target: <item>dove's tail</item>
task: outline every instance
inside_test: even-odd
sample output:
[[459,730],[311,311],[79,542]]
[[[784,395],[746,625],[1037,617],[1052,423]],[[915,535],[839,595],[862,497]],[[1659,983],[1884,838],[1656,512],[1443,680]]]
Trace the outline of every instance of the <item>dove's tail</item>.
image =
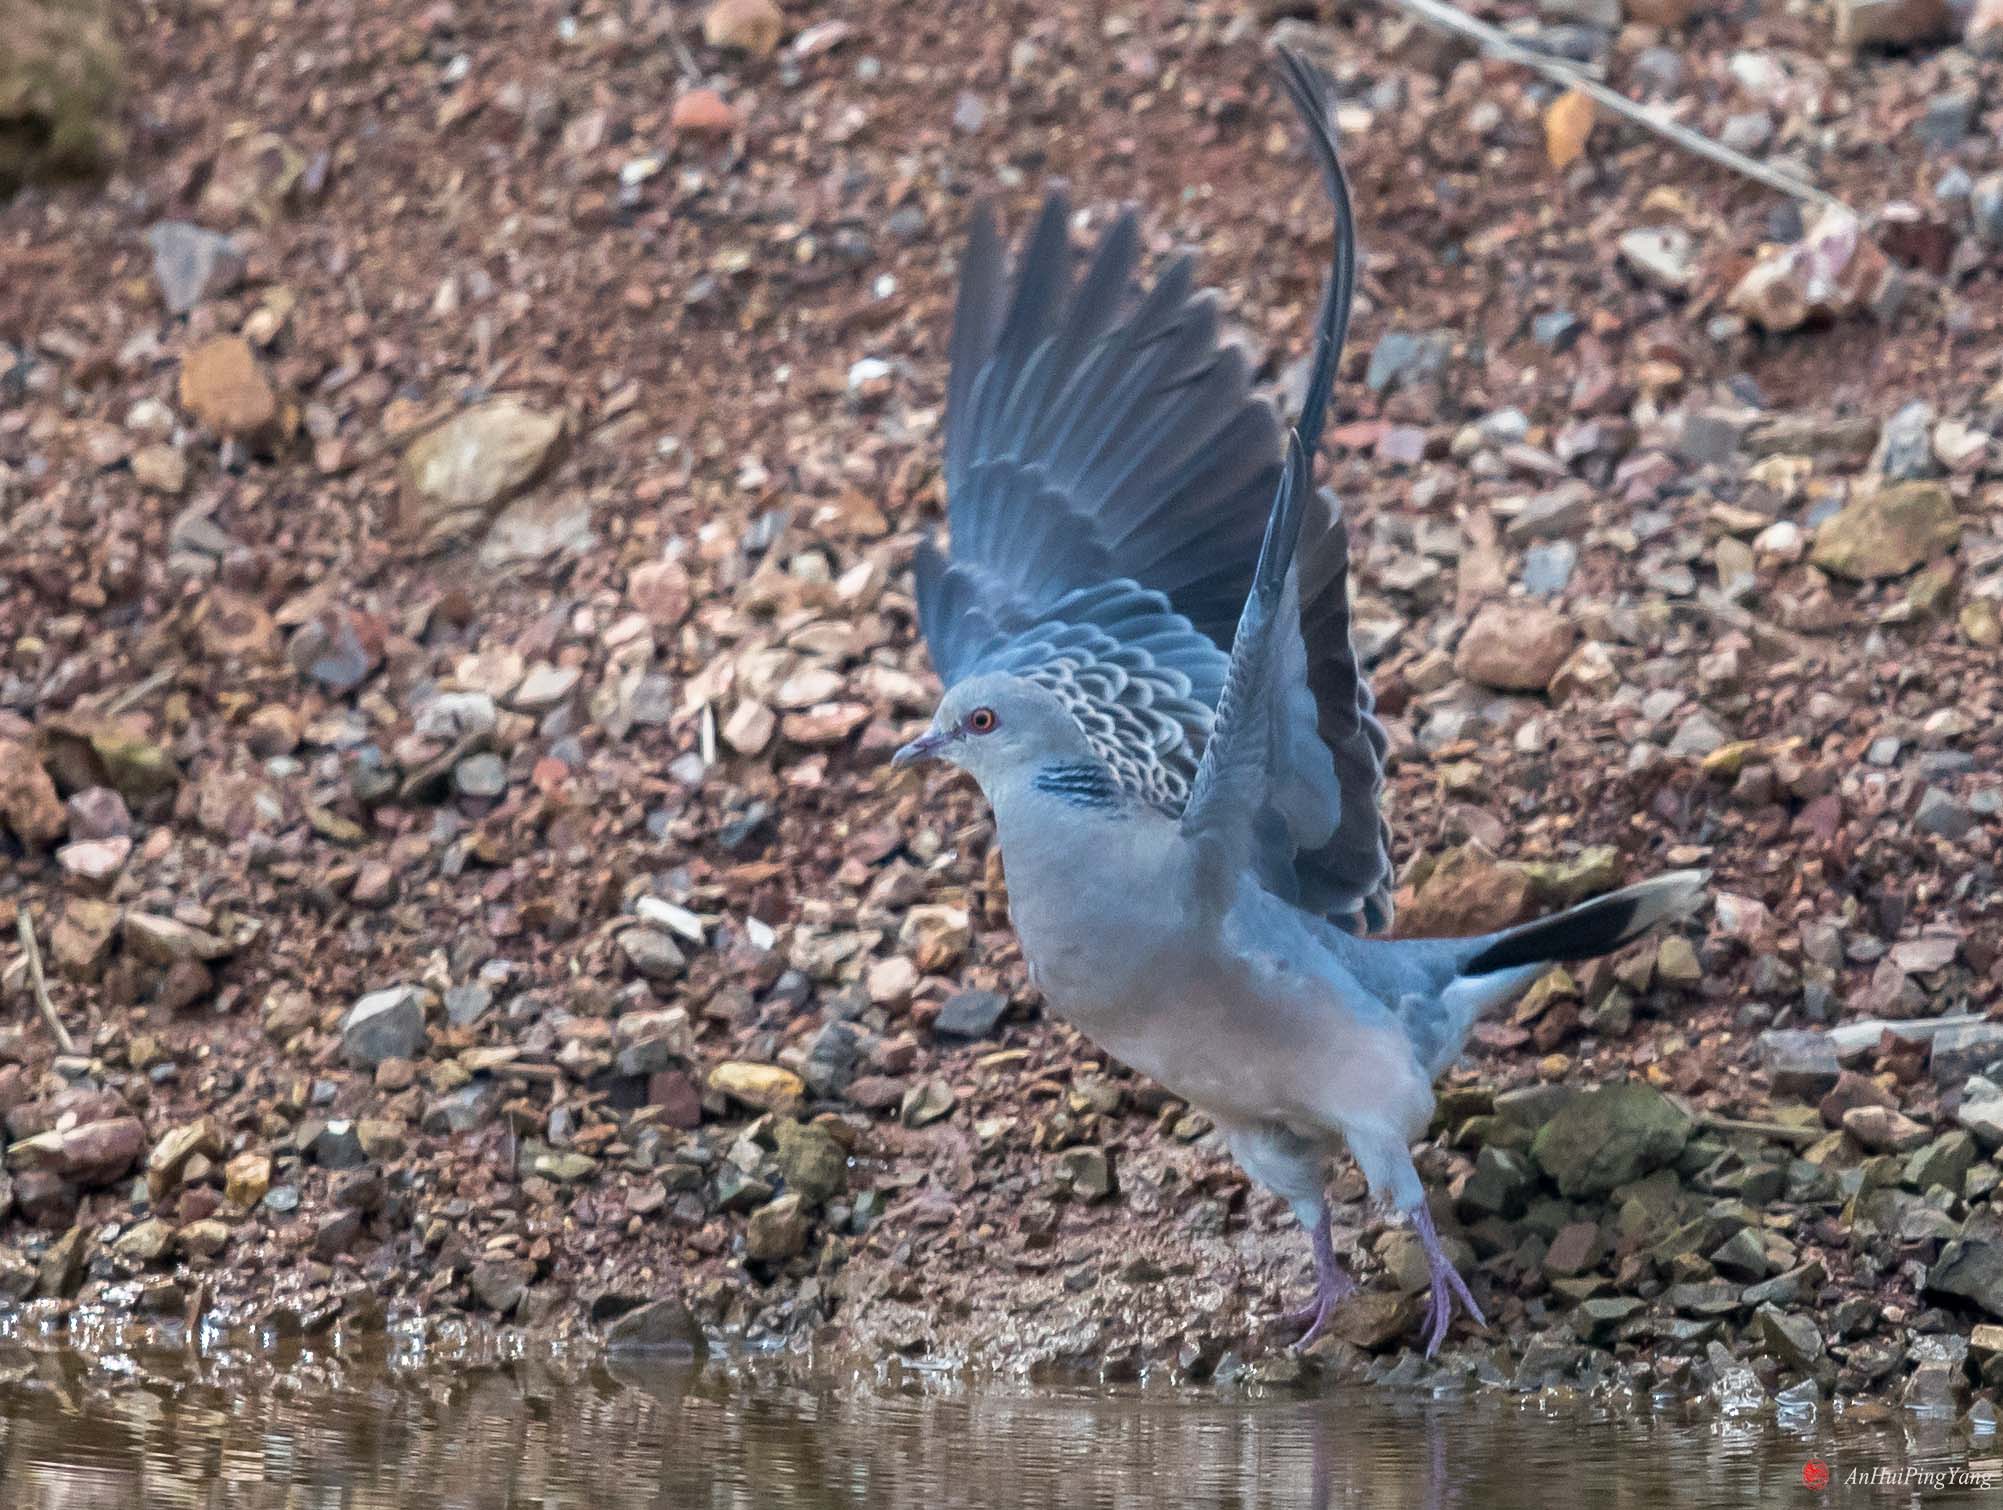
[[1449,974],[1436,993],[1417,992],[1400,998],[1399,1014],[1423,1063],[1437,1074],[1457,1058],[1475,1022],[1489,1010],[1517,996],[1551,963],[1605,956],[1658,924],[1682,916],[1696,905],[1708,876],[1701,871],[1678,871],[1579,904],[1560,913],[1490,935],[1470,939],[1409,941],[1404,947],[1449,951],[1444,959],[1434,956]]
[[1666,874],[1587,901],[1554,915],[1501,932],[1483,941],[1481,949],[1460,966],[1461,977],[1479,977],[1528,966],[1602,956],[1630,942],[1658,923],[1684,916],[1696,906],[1709,875],[1705,871],[1685,870]]
[[1355,941],[1347,962],[1382,1000],[1391,1001],[1422,1063],[1437,1074],[1457,1058],[1476,1020],[1528,987],[1548,964],[1603,956],[1637,938],[1657,924],[1678,918],[1695,908],[1709,876],[1705,872],[1690,870],[1670,873],[1588,901],[1551,916],[1488,935],[1469,938]]

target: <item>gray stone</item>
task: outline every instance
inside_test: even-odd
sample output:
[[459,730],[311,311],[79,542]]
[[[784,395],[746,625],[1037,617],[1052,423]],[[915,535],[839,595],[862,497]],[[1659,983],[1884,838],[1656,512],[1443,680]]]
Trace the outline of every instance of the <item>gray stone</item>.
[[840,1097],[854,1080],[862,1052],[859,1032],[852,1024],[838,1020],[827,1023],[815,1037],[801,1071],[802,1077],[811,1092],[818,1098],[833,1099]]
[[1700,709],[1686,716],[1678,726],[1667,747],[1668,755],[1678,758],[1700,758],[1716,751],[1729,742],[1729,735],[1708,712]]
[[1688,289],[1696,275],[1696,245],[1693,235],[1679,226],[1637,227],[1622,235],[1617,244],[1619,256],[1643,281],[1666,291],[1680,292]]
[[1835,465],[1865,463],[1875,447],[1881,430],[1877,422],[1863,415],[1831,420],[1812,414],[1781,414],[1762,420],[1747,436],[1747,449],[1750,456],[1807,455]]
[[1623,0],[1538,0],[1538,13],[1550,21],[1573,22],[1607,31],[1617,30],[1623,24]]
[[1587,1342],[1604,1342],[1610,1340],[1621,1325],[1647,1308],[1647,1303],[1639,1298],[1628,1296],[1605,1296],[1584,1300],[1573,1314],[1573,1329]]
[[536,1139],[527,1139],[521,1145],[516,1159],[518,1172],[525,1177],[538,1177],[560,1185],[575,1184],[595,1176],[599,1166],[595,1158],[577,1151],[552,1148]]
[[1583,323],[1570,310],[1557,310],[1540,313],[1533,318],[1531,325],[1532,338],[1539,344],[1555,352],[1564,352],[1576,341],[1583,328]]
[[541,663],[532,668],[508,699],[510,705],[518,710],[529,713],[547,712],[568,700],[579,684],[582,673],[579,667]]
[[1663,1293],[1662,1300],[1678,1313],[1707,1317],[1730,1315],[1744,1308],[1740,1287],[1724,1281],[1689,1282],[1671,1285]]
[[313,1254],[323,1261],[330,1262],[347,1251],[362,1233],[365,1218],[359,1210],[345,1209],[328,1213],[320,1217],[315,1224],[312,1245]]
[[1954,842],[1966,837],[1975,825],[1975,816],[1969,808],[1955,799],[1948,791],[1937,786],[1926,788],[1914,813],[1913,824],[1922,831]]
[[435,1100],[426,1107],[422,1120],[423,1131],[433,1135],[460,1134],[474,1131],[488,1124],[495,1114],[500,1099],[498,1089],[490,1080],[476,1080]]
[[165,967],[192,961],[212,962],[232,952],[228,942],[214,934],[181,922],[177,919],[134,911],[125,915],[122,933],[127,950],[146,963]]
[[937,1077],[918,1082],[906,1090],[900,1102],[900,1118],[905,1126],[914,1129],[930,1125],[950,1115],[957,1104],[957,1097],[951,1085]]
[[1577,563],[1578,548],[1569,541],[1558,541],[1531,547],[1525,554],[1521,580],[1525,590],[1533,596],[1554,597],[1562,594],[1568,585]]
[[987,107],[978,95],[970,91],[962,91],[957,95],[952,118],[955,128],[965,134],[977,134],[987,121]]
[[445,994],[444,1003],[448,1020],[455,1026],[467,1026],[477,1022],[492,1005],[492,992],[484,985],[473,983],[450,987]]
[[1486,1145],[1478,1152],[1474,1171],[1467,1180],[1459,1199],[1459,1209],[1464,1219],[1476,1220],[1490,1215],[1510,1219],[1522,1213],[1534,1182],[1534,1170],[1521,1154],[1492,1145]]
[[1980,1076],[1971,1076],[1963,1087],[1961,1104],[1955,1116],[1956,1124],[1970,1132],[1984,1149],[1993,1150],[2003,1145],[2003,1091],[1994,1083]]
[[944,1003],[933,1024],[933,1031],[937,1036],[970,1040],[986,1038],[992,1035],[1007,1009],[1007,998],[1000,993],[983,990],[966,990],[955,994]]
[[1936,1187],[1942,1187],[1957,1195],[1962,1192],[1965,1179],[1977,1156],[1977,1147],[1971,1134],[1964,1130],[1955,1130],[1933,1140],[1911,1154],[1902,1173],[1902,1183],[1917,1191],[1924,1193]]
[[1741,1295],[1742,1302],[1756,1308],[1769,1305],[1788,1310],[1800,1305],[1806,1296],[1811,1296],[1820,1286],[1825,1276],[1820,1263],[1810,1263],[1747,1287]]
[[1597,64],[1611,50],[1612,37],[1608,30],[1595,26],[1569,22],[1559,22],[1539,28],[1531,39],[1533,50],[1580,64]]
[[526,1260],[510,1259],[495,1259],[481,1262],[474,1267],[468,1281],[471,1292],[481,1305],[504,1317],[513,1313],[522,1302],[534,1277],[536,1267]]
[[619,1352],[669,1350],[700,1355],[706,1352],[706,1338],[686,1304],[678,1298],[665,1298],[629,1310],[615,1320],[606,1332],[607,1349]]
[[1978,97],[1972,89],[1939,94],[1931,99],[1913,129],[1918,140],[1929,147],[1947,149],[1956,146],[1969,134],[1978,105]]
[[1902,1407],[1913,1414],[1946,1418],[1957,1414],[1967,1393],[1967,1379],[1961,1363],[1935,1358],[1920,1359],[1907,1380],[1900,1397]]
[[368,1162],[353,1120],[341,1119],[326,1124],[312,1141],[311,1152],[322,1167],[332,1170],[357,1169]]
[[1709,1255],[1709,1261],[1720,1274],[1743,1283],[1756,1283],[1770,1276],[1773,1267],[1766,1257],[1765,1249],[1751,1228],[1741,1228]]
[[1992,1316],[2003,1317],[2003,1219],[1993,1215],[1969,1219],[1960,1237],[1946,1245],[1938,1262],[1928,1274],[1927,1287],[1930,1292],[1969,1301]]
[[226,294],[234,288],[243,274],[246,261],[231,237],[186,222],[160,221],[148,229],[145,237],[152,251],[154,275],[169,313],[177,316],[187,314],[206,299]]
[[1723,144],[1743,154],[1755,155],[1763,151],[1771,143],[1774,132],[1774,120],[1764,109],[1732,114],[1728,117],[1719,136]]
[[1763,1348],[1788,1366],[1801,1371],[1811,1371],[1824,1356],[1825,1342],[1814,1321],[1806,1315],[1784,1312],[1772,1306],[1763,1306],[1755,1313],[1754,1322],[1757,1335]]
[[1889,481],[1911,481],[1933,476],[1938,470],[1932,446],[1931,433],[1937,417],[1932,405],[1923,400],[1913,400],[1900,408],[1886,423],[1871,465]]
[[477,752],[459,761],[453,769],[454,786],[463,796],[484,799],[496,798],[505,793],[508,783],[506,762],[494,752]]
[[1565,1107],[1580,1097],[1581,1092],[1570,1086],[1554,1083],[1539,1083],[1507,1090],[1495,1096],[1493,1106],[1495,1116],[1505,1124],[1534,1132],[1548,1123]]
[[1740,456],[1747,423],[1740,415],[1730,410],[1705,408],[1691,411],[1684,415],[1677,442],[1677,454],[1692,465],[1726,465]]
[[1972,1075],[1983,1074],[2003,1058],[2003,1022],[1979,1022],[1953,1026],[1942,1030],[1933,1037],[1930,1049],[1930,1069],[1935,1081],[1942,1086],[1959,1085]]
[[1864,1190],[1846,1209],[1846,1220],[1854,1231],[1865,1236],[1879,1235],[1904,1243],[1952,1239],[1958,1231],[1954,1220],[1922,1198],[1902,1189],[1886,1186]]
[[1451,355],[1452,337],[1445,331],[1416,333],[1393,329],[1382,334],[1373,350],[1366,373],[1366,385],[1372,392],[1381,394],[1395,387],[1432,380],[1442,374]]
[[350,1062],[372,1067],[390,1058],[416,1059],[425,1045],[424,994],[417,986],[401,985],[368,994],[355,1003],[341,1023],[342,1049]]
[[1584,534],[1591,522],[1594,493],[1590,486],[1581,481],[1563,483],[1533,496],[1508,522],[1505,532],[1510,540],[1521,543],[1558,539],[1575,539]]
[[643,1078],[683,1065],[684,1059],[677,1041],[665,1035],[655,1035],[640,1039],[622,1048],[616,1056],[613,1069],[617,1075],[630,1078]]
[[1823,1033],[1807,1030],[1772,1029],[1761,1034],[1756,1045],[1760,1063],[1770,1074],[1775,1094],[1794,1097],[1819,1098],[1835,1086],[1841,1067],[1834,1044]]
[[492,733],[498,722],[498,711],[492,697],[483,691],[443,692],[416,710],[413,722],[414,731],[422,737],[453,742],[472,736],[482,736]]
[[1970,212],[1975,235],[1993,245],[2003,245],[2003,172],[1992,172],[1974,181],[1969,194]]
[[1659,44],[1642,49],[1635,56],[1631,70],[1645,95],[1670,96],[1679,93],[1683,85],[1686,69],[1682,55],[1674,49]]
[[619,946],[628,961],[641,976],[650,981],[666,982],[678,979],[686,969],[686,957],[669,934],[652,928],[629,927],[619,935]]
[[716,1210],[727,1213],[741,1213],[753,1210],[770,1200],[773,1194],[773,1186],[767,1182],[747,1174],[731,1165],[726,1165],[717,1173],[713,1197]]
[[1564,1106],[1539,1129],[1531,1148],[1534,1159],[1567,1198],[1608,1193],[1676,1160],[1691,1137],[1693,1120],[1658,1090],[1641,1083],[1588,1089]]

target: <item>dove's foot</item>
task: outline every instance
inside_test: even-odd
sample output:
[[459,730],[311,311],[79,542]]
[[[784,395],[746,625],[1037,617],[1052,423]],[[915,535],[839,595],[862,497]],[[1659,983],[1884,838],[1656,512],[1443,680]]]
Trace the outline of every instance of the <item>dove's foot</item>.
[[1443,1250],[1428,1208],[1422,1201],[1411,1218],[1422,1243],[1430,1273],[1430,1296],[1426,1326],[1427,1334],[1426,1357],[1435,1355],[1449,1328],[1456,1300],[1477,1325],[1486,1326],[1485,1318],[1458,1272]]
[[1295,1345],[1304,1349],[1318,1337],[1340,1303],[1357,1288],[1355,1280],[1343,1269],[1335,1253],[1329,1221],[1325,1214],[1310,1228],[1316,1268],[1316,1289],[1314,1301],[1307,1307],[1286,1317],[1286,1323],[1306,1328]]
[[1338,1307],[1358,1287],[1352,1278],[1338,1269],[1331,1280],[1318,1281],[1315,1300],[1307,1307],[1287,1315],[1284,1319],[1289,1324],[1305,1328],[1294,1346],[1305,1349],[1320,1335]]

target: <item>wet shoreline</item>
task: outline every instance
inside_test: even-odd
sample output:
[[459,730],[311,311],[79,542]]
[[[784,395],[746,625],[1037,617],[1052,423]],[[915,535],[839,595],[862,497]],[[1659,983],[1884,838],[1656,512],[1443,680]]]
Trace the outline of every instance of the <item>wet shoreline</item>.
[[419,1341],[420,1328],[246,1348],[217,1335],[178,1350],[139,1346],[108,1322],[86,1348],[0,1336],[0,1473],[14,1510],[263,1506],[280,1485],[342,1510],[636,1510],[658,1506],[1022,1505],[1143,1506],[1173,1487],[1176,1502],[1321,1507],[1350,1504],[1498,1509],[1608,1500],[1678,1509],[1780,1502],[1821,1464],[1858,1504],[1924,1486],[1930,1503],[1980,1503],[2003,1463],[1994,1431],[1874,1407],[1784,1408],[1642,1390],[1546,1390],[1534,1396],[1343,1385],[1327,1390],[1137,1382],[999,1380],[887,1361],[857,1365],[730,1349],[699,1361],[611,1355],[506,1329],[454,1323]]

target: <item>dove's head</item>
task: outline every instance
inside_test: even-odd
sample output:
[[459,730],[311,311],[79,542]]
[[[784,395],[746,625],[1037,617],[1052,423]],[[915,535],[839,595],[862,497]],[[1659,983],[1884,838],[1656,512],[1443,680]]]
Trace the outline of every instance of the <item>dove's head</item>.
[[1097,759],[1076,718],[1053,692],[1034,682],[1007,672],[988,672],[971,677],[950,688],[937,709],[927,732],[899,749],[892,761],[899,767],[928,759],[944,760],[970,773],[991,797],[1014,776],[1027,777],[1046,764]]

